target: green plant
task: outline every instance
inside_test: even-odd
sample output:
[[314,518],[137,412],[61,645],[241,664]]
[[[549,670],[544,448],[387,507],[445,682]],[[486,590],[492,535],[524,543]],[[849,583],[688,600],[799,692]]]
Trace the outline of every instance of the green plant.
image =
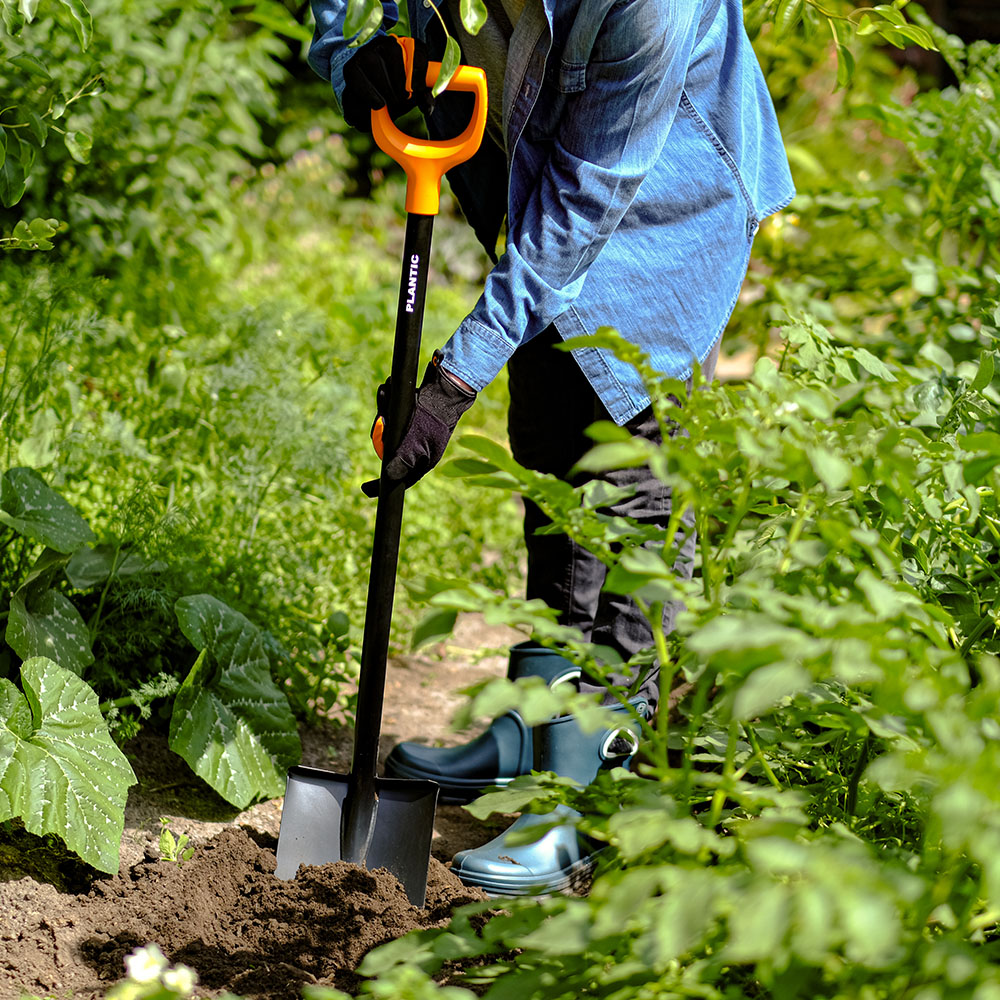
[[[891,3],[863,7],[841,0],[744,0],[745,18],[750,37],[755,37],[765,24],[772,25],[780,38],[798,29],[814,36],[821,27],[827,29],[836,49],[838,64],[838,83],[846,86],[854,73],[855,59],[848,43],[855,37],[874,36],[899,48],[914,44],[926,48],[935,47],[930,34],[924,27],[908,21],[902,11],[910,0],[895,0]],[[343,33],[354,46],[366,42],[383,24],[384,11],[380,0],[349,0]],[[442,61],[442,70],[434,88],[435,95],[445,88],[460,61],[460,49],[456,40],[448,35],[443,19],[447,39]],[[463,0],[460,9],[461,20],[467,31],[476,35],[487,19],[488,11],[482,0]]]
[[143,301],[130,306],[171,314],[189,286],[192,262],[227,244],[233,221],[227,194],[230,181],[245,169],[247,158],[265,155],[264,130],[278,121],[275,87],[285,74],[278,61],[288,49],[277,33],[303,42],[307,33],[276,0],[263,0],[234,9],[219,0],[180,3],[138,0],[123,4],[97,0],[41,4],[5,0],[0,38],[0,88],[5,96],[0,116],[0,206],[0,222],[14,227],[4,248],[47,247],[57,226],[42,221],[54,216],[66,225],[60,249],[77,264],[105,274],[121,273]]
[[[1000,986],[993,959],[998,909],[992,842],[1000,807],[990,775],[996,748],[992,718],[1000,685],[997,618],[972,597],[995,586],[1000,562],[995,461],[976,461],[994,447],[1000,414],[991,353],[969,368],[947,405],[927,407],[928,371],[881,363],[802,316],[787,327],[781,365],[762,359],[748,385],[697,389],[678,412],[667,401],[684,387],[655,377],[633,349],[604,334],[586,341],[629,357],[643,371],[662,419],[677,419],[688,433],[653,449],[608,425],[594,426],[595,447],[583,464],[592,471],[646,460],[674,492],[675,504],[693,509],[702,536],[701,557],[692,582],[674,577],[675,533],[669,528],[655,540],[599,512],[599,490],[576,489],[522,469],[494,444],[469,438],[477,457],[454,462],[450,470],[494,488],[517,488],[609,566],[608,588],[636,596],[650,617],[664,675],[686,683],[677,719],[662,711],[656,727],[646,727],[641,773],[610,772],[585,790],[553,775],[526,776],[470,807],[477,816],[567,803],[581,812],[580,830],[612,848],[588,898],[516,902],[478,933],[468,919],[482,907],[459,912],[448,931],[412,936],[371,953],[361,971],[378,978],[364,991],[376,996],[417,980],[429,996],[435,988],[413,970],[437,973],[446,960],[495,957],[493,966],[467,974],[493,997],[634,996],[928,997],[988,995]],[[458,581],[430,585],[430,605],[453,612],[477,604],[488,616],[530,629],[600,674],[609,656],[553,623],[547,610]],[[579,697],[497,679],[475,693],[468,715],[496,715],[515,705],[529,722],[574,709],[585,725],[599,710]],[[672,637],[655,636],[659,604],[681,596],[688,607]]]
[[[859,178],[855,146],[841,163],[835,141],[790,214],[759,241],[755,275],[767,292],[740,321],[761,320],[763,357],[747,381],[696,390],[678,413],[667,402],[684,387],[658,378],[635,351],[604,334],[588,344],[617,352],[642,370],[661,420],[677,419],[689,433],[652,450],[607,424],[592,428],[596,447],[581,465],[593,471],[646,461],[674,492],[675,522],[656,537],[601,514],[601,487],[577,490],[521,469],[492,441],[464,439],[473,454],[445,470],[487,487],[531,496],[561,528],[608,564],[607,587],[636,597],[649,616],[664,681],[680,703],[646,730],[638,776],[615,771],[582,790],[550,774],[525,777],[471,807],[477,816],[520,809],[545,812],[561,801],[581,812],[580,831],[608,845],[604,863],[586,900],[517,901],[478,933],[469,910],[456,914],[449,929],[405,938],[368,956],[364,993],[508,997],[892,998],[987,997],[997,994],[998,895],[993,847],[1000,806],[993,782],[1000,626],[994,607],[1000,583],[998,325],[996,268],[991,259],[989,163],[994,144],[995,49],[979,46],[961,54],[938,36],[959,74],[959,87],[890,104],[884,78],[862,69],[851,86],[871,86],[902,145],[894,145]],[[554,644],[599,675],[612,657],[555,623],[548,610],[467,580],[428,580],[422,592],[432,608],[416,638],[445,635],[457,612],[473,608]],[[595,706],[534,686],[497,680],[478,688],[455,724],[516,708],[534,722],[568,710],[596,719]],[[700,544],[693,581],[678,580],[672,570],[683,509],[694,512]],[[866,151],[878,148],[850,117],[852,104],[871,117],[875,102],[860,89],[829,105]],[[672,636],[657,634],[660,604],[680,598],[687,606]],[[909,147],[948,161],[911,172]],[[952,184],[958,162],[970,167]]]
[[964,47],[941,31],[917,8],[911,16],[927,29],[958,79],[956,86],[919,89],[916,80],[889,70],[891,65],[869,56],[861,65],[862,76],[844,93],[830,97],[830,68],[801,66],[769,32],[759,42],[784,105],[784,129],[799,195],[787,211],[764,223],[751,273],[752,302],[739,312],[737,331],[757,342],[762,353],[769,349],[770,329],[781,322],[784,311],[807,309],[841,339],[911,364],[935,363],[951,375],[958,361],[975,361],[993,342],[995,300],[998,294],[997,221],[1000,215],[994,171],[998,150],[995,122],[1000,104],[1000,68],[996,48],[980,42]]
[[[299,757],[298,735],[286,697],[274,683],[261,631],[229,606],[206,594],[179,597],[173,608],[177,628],[201,652],[181,683],[165,675],[147,679],[126,695],[101,704],[86,678],[94,661],[94,638],[101,633],[112,583],[163,571],[123,544],[105,548],[92,546],[94,535],[79,513],[30,468],[13,468],[0,479],[0,522],[8,529],[0,544],[0,576],[10,597],[3,612],[6,621],[0,722],[7,734],[0,752],[0,821],[20,817],[29,833],[56,833],[88,863],[104,871],[117,871],[126,793],[136,777],[111,739],[105,717],[132,705],[148,718],[151,702],[173,696],[170,711],[170,747],[225,798],[242,808],[257,798],[281,794],[285,769]],[[93,597],[89,619],[83,618],[81,595]],[[19,662],[20,689],[13,683]]]
[[8,679],[0,679],[0,726],[5,737],[0,745],[0,821],[20,817],[29,833],[40,835],[55,833],[88,864],[103,871],[117,871],[127,791],[136,779],[125,757],[110,738],[93,691],[73,673],[43,656],[26,658],[20,669],[21,689]]
[[161,826],[158,845],[161,859],[179,865],[191,858],[194,853],[194,847],[188,847],[189,835],[181,833],[177,838],[169,828],[169,820],[165,817],[160,817]]

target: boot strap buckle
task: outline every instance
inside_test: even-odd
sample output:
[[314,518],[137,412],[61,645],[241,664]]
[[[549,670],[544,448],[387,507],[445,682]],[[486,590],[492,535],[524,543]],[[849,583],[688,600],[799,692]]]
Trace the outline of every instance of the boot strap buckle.
[[635,754],[639,746],[639,738],[633,730],[627,727],[622,727],[609,731],[601,745],[600,754],[604,760],[611,760],[629,757]]

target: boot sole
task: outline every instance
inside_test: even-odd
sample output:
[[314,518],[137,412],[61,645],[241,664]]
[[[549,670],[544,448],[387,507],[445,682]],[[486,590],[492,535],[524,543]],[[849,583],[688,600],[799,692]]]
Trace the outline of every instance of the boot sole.
[[438,802],[445,805],[463,805],[474,801],[491,788],[507,786],[514,778],[510,776],[482,779],[468,779],[467,781],[417,769],[387,764],[385,772],[387,777],[391,777],[418,780],[428,780],[436,782],[440,787]]
[[537,877],[525,876],[506,879],[470,872],[459,871],[452,867],[451,871],[467,886],[481,888],[490,898],[529,896],[545,896],[575,891],[582,888],[588,883],[597,863],[596,856],[591,856],[574,864],[568,869],[546,879],[539,881]]

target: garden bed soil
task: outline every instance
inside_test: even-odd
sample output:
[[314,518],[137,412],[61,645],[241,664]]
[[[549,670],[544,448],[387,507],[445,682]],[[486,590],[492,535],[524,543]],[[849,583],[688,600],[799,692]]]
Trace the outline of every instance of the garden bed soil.
[[356,967],[369,949],[413,930],[444,925],[455,906],[485,898],[478,890],[468,889],[437,860],[431,860],[425,908],[412,907],[398,881],[385,870],[370,871],[344,862],[301,869],[295,880],[283,881],[274,877],[274,841],[241,828],[227,828],[202,845],[182,864],[150,858],[109,879],[96,881],[86,895],[66,897],[29,879],[0,885],[0,996],[14,999],[24,990],[46,996],[102,997],[107,987],[122,977],[124,957],[138,947],[154,941],[172,963],[181,962],[197,971],[204,996],[227,990],[258,1000],[295,1000],[305,984],[316,983],[349,990],[357,985]]
[[[155,942],[171,962],[187,964],[200,976],[199,996],[216,996],[228,991],[256,1000],[297,1000],[304,984],[317,983],[349,990],[359,981],[354,971],[368,949],[415,929],[444,925],[455,906],[485,897],[463,886],[445,865],[458,850],[484,843],[509,824],[511,817],[495,816],[483,824],[458,807],[439,806],[436,818],[426,906],[413,908],[399,883],[386,871],[369,871],[344,863],[302,869],[295,881],[281,881],[272,874],[282,800],[273,800],[239,813],[208,789],[156,736],[142,735],[125,747],[140,780],[129,798],[119,874],[102,878],[69,859],[48,860],[38,837],[29,851],[0,844],[0,1000],[18,1000],[23,993],[96,1000],[124,975],[123,958],[137,947]],[[383,721],[383,755],[401,738],[455,744],[470,738],[450,731],[447,723],[462,698],[454,692],[482,678],[504,674],[504,655],[479,656],[482,649],[500,649],[523,638],[510,630],[490,629],[470,615],[456,632],[454,644],[432,656],[403,658],[390,662]],[[350,768],[351,730],[329,721],[303,728],[303,762],[344,773]],[[158,844],[162,817],[176,837],[186,833],[196,852],[180,864],[160,859]]]

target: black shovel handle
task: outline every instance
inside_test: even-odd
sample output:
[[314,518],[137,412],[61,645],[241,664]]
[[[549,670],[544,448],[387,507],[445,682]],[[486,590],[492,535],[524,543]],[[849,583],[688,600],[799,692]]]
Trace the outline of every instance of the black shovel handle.
[[[438,210],[441,178],[448,169],[471,158],[481,145],[486,123],[488,94],[484,70],[460,65],[452,75],[449,87],[474,94],[474,110],[466,130],[455,139],[435,141],[412,138],[396,129],[386,108],[372,112],[373,135],[379,146],[402,166],[407,176],[407,217],[391,373],[392,390],[382,436],[383,462],[375,525],[359,683],[352,767],[342,817],[341,832],[342,860],[365,865],[375,830],[378,802],[376,774],[390,630],[405,488],[400,482],[388,482],[383,471],[407,429],[413,414],[433,221]],[[412,88],[414,40],[397,38]],[[443,66],[429,62],[425,83],[433,87]]]
[[376,776],[390,632],[405,491],[403,483],[388,480],[384,474],[385,463],[396,451],[413,415],[434,215],[407,214],[402,269],[391,369],[392,390],[383,435],[384,458],[377,505],[361,659],[350,789],[343,814],[342,833],[343,860],[364,864],[373,831],[377,808]]

